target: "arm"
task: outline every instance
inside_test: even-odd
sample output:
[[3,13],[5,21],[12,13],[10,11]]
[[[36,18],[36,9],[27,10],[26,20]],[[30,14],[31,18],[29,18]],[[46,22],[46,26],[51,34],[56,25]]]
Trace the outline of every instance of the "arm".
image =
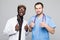
[[45,28],[52,34],[56,33],[55,32],[55,29],[47,25],[45,25]]
[[8,36],[12,34],[16,34],[14,33],[18,32],[14,30],[16,29],[12,26],[11,21],[8,21],[3,31],[3,33],[8,35]]
[[30,25],[26,25],[25,28],[25,30],[29,30],[29,32],[31,32],[33,27],[34,27],[34,22],[31,22]]
[[29,20],[27,25],[25,27],[25,31],[26,29],[31,32],[33,27],[34,27],[34,20],[35,16],[32,16]]
[[45,27],[51,34],[54,34],[55,33],[55,29],[51,27],[44,22],[43,21],[40,25],[41,27]]
[[33,31],[32,30],[26,23],[24,30],[25,28],[26,33],[29,29],[29,32]]

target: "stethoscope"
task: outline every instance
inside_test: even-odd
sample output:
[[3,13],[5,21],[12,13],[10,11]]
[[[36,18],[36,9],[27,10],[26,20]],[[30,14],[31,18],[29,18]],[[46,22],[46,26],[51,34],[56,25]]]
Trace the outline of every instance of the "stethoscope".
[[[46,22],[46,18],[45,14],[43,14],[42,21],[42,22]],[[36,21],[37,15],[35,15],[34,24]]]
[[[45,14],[43,14],[42,21],[42,22],[46,22],[46,18]],[[35,15],[34,24],[36,22],[37,15]],[[35,26],[36,25],[34,25],[34,26]],[[32,28],[33,30],[33,27]]]

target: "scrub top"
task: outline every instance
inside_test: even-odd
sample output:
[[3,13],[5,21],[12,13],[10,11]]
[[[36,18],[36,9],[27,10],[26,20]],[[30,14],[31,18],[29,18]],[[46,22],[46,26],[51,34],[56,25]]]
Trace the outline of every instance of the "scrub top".
[[51,18],[52,17],[47,16],[49,15],[44,14],[42,18],[35,17],[37,16],[36,15],[31,17],[29,21],[28,22],[28,26],[33,20],[35,24],[32,30],[32,40],[49,40],[49,34],[47,29],[46,28],[42,28],[40,25],[41,22],[46,21],[44,22],[50,26],[50,27],[55,28],[56,26]]

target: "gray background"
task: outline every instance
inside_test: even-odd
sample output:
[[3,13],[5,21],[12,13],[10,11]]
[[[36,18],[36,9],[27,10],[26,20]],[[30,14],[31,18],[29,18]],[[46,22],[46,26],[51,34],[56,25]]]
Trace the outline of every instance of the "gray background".
[[[59,15],[60,11],[60,7],[59,3],[60,5],[60,0],[0,0],[0,40],[8,40],[8,36],[7,35],[3,35],[3,30],[5,26],[8,19],[16,15],[17,15],[17,7],[19,4],[23,4],[26,5],[27,8],[25,18],[27,21],[33,14],[34,16],[35,10],[34,12],[34,7],[33,7],[35,3],[39,1],[43,3],[45,7],[44,6],[44,11],[47,15],[51,16],[56,24],[57,25],[55,34],[54,35],[50,34],[50,39],[53,40],[60,40],[60,33],[59,28],[60,30],[60,24],[59,26],[60,22],[59,20],[60,20],[59,16],[60,18],[60,13]],[[31,39],[30,35],[31,35],[30,33],[28,37]],[[28,40],[29,40],[29,39],[28,38]]]

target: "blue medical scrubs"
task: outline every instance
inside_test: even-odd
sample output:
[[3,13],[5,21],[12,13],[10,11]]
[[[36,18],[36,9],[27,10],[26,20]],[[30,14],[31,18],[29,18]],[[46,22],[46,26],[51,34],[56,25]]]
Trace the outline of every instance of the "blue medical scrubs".
[[28,26],[32,21],[35,21],[35,24],[32,30],[32,40],[49,40],[49,33],[46,28],[42,28],[40,25],[40,24],[42,21],[42,20],[46,21],[44,22],[50,26],[50,27],[55,28],[56,26],[52,20],[51,17],[50,17],[45,14],[44,18],[45,18],[44,20],[42,16],[42,18],[37,18],[36,16],[32,16],[28,22]]

